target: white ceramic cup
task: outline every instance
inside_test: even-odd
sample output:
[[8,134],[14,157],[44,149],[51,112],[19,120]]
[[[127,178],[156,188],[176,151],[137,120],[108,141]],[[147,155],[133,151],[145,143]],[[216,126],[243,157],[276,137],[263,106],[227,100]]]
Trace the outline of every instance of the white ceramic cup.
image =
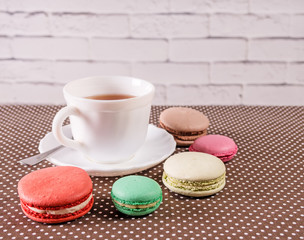
[[[57,141],[63,145],[77,150],[84,154],[89,160],[100,163],[120,163],[130,160],[144,143],[146,137],[149,121],[151,105],[155,90],[154,86],[150,83],[146,81],[132,77],[114,76],[105,76],[103,77],[92,77],[72,81],[64,85],[63,92],[67,105],[58,112],[53,120],[52,131]],[[85,97],[104,94],[128,94],[136,97],[117,100],[92,100]],[[63,132],[62,127],[63,122],[69,116],[73,140],[66,137]]]

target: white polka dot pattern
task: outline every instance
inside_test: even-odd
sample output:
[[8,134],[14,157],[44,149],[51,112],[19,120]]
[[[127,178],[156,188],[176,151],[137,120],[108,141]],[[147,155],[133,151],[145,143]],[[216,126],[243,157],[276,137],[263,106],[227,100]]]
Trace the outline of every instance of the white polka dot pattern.
[[[40,139],[51,130],[51,123],[55,114],[61,106],[0,106],[0,115],[0,239],[166,239],[304,239],[304,211],[303,207],[304,195],[304,107],[263,107],[241,106],[197,106],[193,107],[208,116],[211,124],[208,130],[210,134],[220,134],[228,136],[234,139],[240,149],[234,159],[226,164],[227,172],[227,184],[223,191],[215,195],[204,198],[191,198],[178,195],[169,191],[161,182],[163,164],[137,174],[153,178],[160,184],[163,190],[163,203],[154,213],[143,217],[129,217],[117,212],[111,201],[110,194],[111,186],[119,177],[93,177],[95,203],[90,212],[82,218],[63,224],[51,225],[40,224],[27,218],[20,209],[17,191],[17,184],[21,177],[34,170],[52,166],[46,160],[33,167],[19,165],[17,161],[38,153],[37,147]],[[154,105],[151,116],[151,123],[158,124],[158,117],[161,111],[168,107]],[[187,148],[177,148],[176,152],[187,151]]]

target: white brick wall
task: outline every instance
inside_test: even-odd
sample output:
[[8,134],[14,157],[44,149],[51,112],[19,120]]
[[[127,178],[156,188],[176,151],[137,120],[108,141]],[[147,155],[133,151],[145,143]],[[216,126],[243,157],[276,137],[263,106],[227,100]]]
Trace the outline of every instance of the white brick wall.
[[208,36],[208,15],[196,15],[176,14],[160,15],[154,14],[156,15],[134,15],[130,17],[131,36],[135,38],[165,38],[169,39],[176,38],[200,38]]
[[173,40],[171,41],[170,46],[169,57],[171,61],[184,62],[199,62],[230,61],[242,61],[246,60],[246,41],[242,39],[214,39],[208,38],[210,39]]
[[91,41],[91,47],[90,51],[92,60],[115,61],[124,61],[128,62],[147,61],[167,61],[168,44],[165,40],[137,39],[107,39],[93,38]]
[[278,14],[271,17],[268,15],[260,14],[256,15],[240,14],[242,15],[230,14],[213,14],[210,19],[210,35],[218,37],[244,37],[248,38],[269,37],[283,37],[288,36],[290,27],[290,17],[286,14]]
[[19,59],[39,59],[46,60],[44,59],[53,60],[63,59],[68,60],[89,60],[89,49],[88,44],[86,39],[78,38],[74,38],[40,37],[17,37],[12,39],[12,47],[13,57]]
[[139,77],[151,81],[157,88],[154,104],[235,104],[270,105],[304,105],[304,0],[133,0],[45,0],[0,0],[0,104],[20,103],[31,104],[63,104],[62,86],[70,80],[95,75],[125,75]]

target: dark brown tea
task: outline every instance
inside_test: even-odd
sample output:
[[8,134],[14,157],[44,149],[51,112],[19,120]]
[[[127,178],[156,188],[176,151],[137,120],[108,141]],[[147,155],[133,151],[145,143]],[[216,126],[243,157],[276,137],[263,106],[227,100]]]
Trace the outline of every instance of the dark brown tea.
[[120,100],[127,99],[135,97],[136,96],[125,94],[99,94],[101,95],[95,95],[86,97],[84,97],[88,99],[99,100]]

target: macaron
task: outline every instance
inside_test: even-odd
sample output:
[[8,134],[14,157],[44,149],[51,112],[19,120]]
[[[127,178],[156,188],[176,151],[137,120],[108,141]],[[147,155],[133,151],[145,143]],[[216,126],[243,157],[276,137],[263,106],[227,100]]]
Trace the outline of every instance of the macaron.
[[149,214],[156,210],[160,205],[162,201],[162,192],[161,188],[158,183],[154,180],[150,178],[143,176],[134,175],[130,175],[119,179],[113,184],[111,193],[111,197],[114,204],[118,211],[131,216],[140,216]]
[[200,152],[207,153],[215,156],[219,158],[224,162],[230,161],[236,154],[238,150],[238,148],[234,140],[226,136],[220,135],[208,135],[197,138],[194,142],[189,148],[189,151]]
[[193,152],[182,152],[184,153],[179,153],[172,156],[167,159],[164,164],[164,170],[162,179],[165,186],[169,189],[174,192],[182,195],[196,197],[200,197],[212,195],[220,191],[224,188],[225,184],[225,177],[226,169],[224,163],[218,158],[212,155],[203,153]]
[[173,135],[176,142],[178,146],[189,146],[199,137],[207,134],[207,129],[209,125],[209,121],[207,117],[201,112],[191,108],[183,107],[171,107],[161,112],[159,119],[159,125],[163,128],[168,132]]
[[60,166],[56,167],[51,167],[38,170],[25,175],[18,183],[18,192],[21,204],[21,208],[25,215],[34,221],[51,224],[60,223],[73,220],[86,214],[92,208],[94,200],[92,193],[93,188],[91,179],[87,173],[81,168],[69,166]]

